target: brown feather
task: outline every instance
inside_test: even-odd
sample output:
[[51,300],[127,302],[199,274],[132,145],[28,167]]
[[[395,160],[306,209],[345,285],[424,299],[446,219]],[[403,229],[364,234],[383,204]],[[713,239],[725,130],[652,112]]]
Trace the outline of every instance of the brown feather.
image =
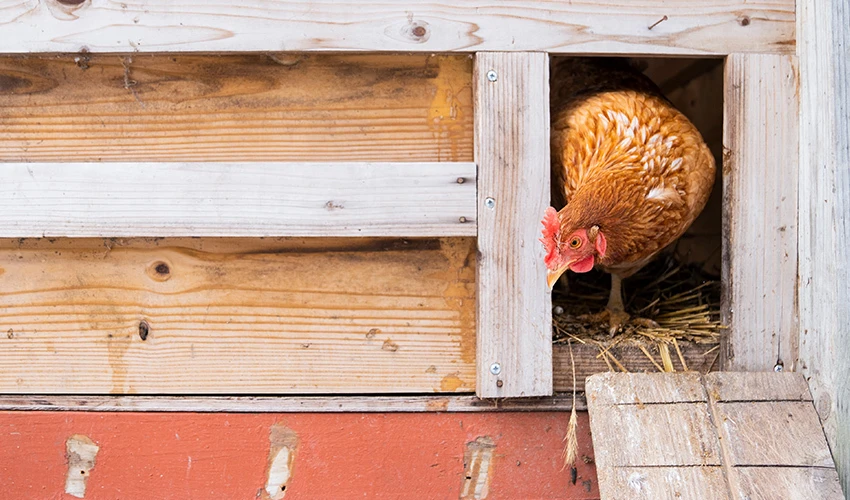
[[561,212],[561,235],[568,235],[577,229],[598,226],[608,241],[608,252],[597,261],[604,270],[626,277],[637,271],[661,250],[684,233],[704,207],[714,182],[715,168],[714,159],[698,131],[689,120],[670,103],[646,77],[622,62],[583,58],[568,58],[553,66],[552,100],[553,203],[567,206]]

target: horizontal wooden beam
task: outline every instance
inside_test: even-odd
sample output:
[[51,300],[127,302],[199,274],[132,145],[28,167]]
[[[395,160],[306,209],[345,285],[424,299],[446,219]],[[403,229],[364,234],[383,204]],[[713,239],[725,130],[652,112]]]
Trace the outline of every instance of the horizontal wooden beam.
[[473,161],[472,61],[463,54],[239,54],[135,54],[118,57],[113,54],[0,56],[0,132],[0,161],[19,162],[154,162],[205,161],[224,162],[312,161],[327,162],[359,161],[386,162]]
[[[292,397],[257,396],[67,396],[46,395],[32,396],[27,395],[17,396],[0,396],[0,411],[69,411],[154,412],[239,413],[292,413],[296,412],[325,413],[371,412],[394,413],[448,412],[453,413],[484,412],[545,411],[571,411],[573,404],[572,395],[558,395],[551,397],[496,400],[484,400],[468,395],[398,396],[314,396]],[[586,410],[586,401],[582,393],[576,398],[576,410]]]
[[291,394],[470,393],[475,389],[475,240],[471,238],[420,239],[322,238],[63,239],[43,238],[0,240],[0,394]]
[[242,163],[216,164],[184,163],[9,163],[0,165],[0,237],[17,237],[252,236],[380,236],[411,237],[476,235],[476,169],[473,163]]
[[441,4],[418,0],[401,3],[387,0],[322,2],[281,0],[216,3],[188,0],[176,5],[168,0],[116,3],[98,0],[78,2],[11,0],[0,10],[0,27],[3,33],[0,52],[12,53],[55,52],[296,51],[326,51],[331,50],[427,52],[466,51],[529,51],[655,54],[726,54],[736,52],[793,52],[795,40],[795,4],[793,0],[717,0],[701,2],[678,0],[642,5],[627,0],[551,2],[516,0],[494,3],[481,0],[462,0]]

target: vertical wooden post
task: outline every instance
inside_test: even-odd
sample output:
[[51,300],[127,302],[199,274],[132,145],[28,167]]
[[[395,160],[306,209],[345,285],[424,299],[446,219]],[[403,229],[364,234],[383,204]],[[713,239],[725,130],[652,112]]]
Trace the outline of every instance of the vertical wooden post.
[[543,247],[539,242],[544,212],[550,201],[549,116],[549,73],[548,56],[544,53],[478,53],[475,64],[475,157],[478,167],[478,279],[477,394],[481,397],[510,397],[550,395],[552,390],[551,296],[546,285]]
[[800,221],[799,236],[800,261],[799,272],[800,362],[802,370],[807,378],[831,447],[845,493],[850,495],[850,55],[850,6],[846,0],[797,0],[797,50],[800,63],[801,85],[799,190]]
[[724,321],[730,328],[724,346],[723,367],[732,370],[759,371],[781,369],[793,370],[796,366],[798,346],[796,281],[797,277],[797,197],[798,113],[797,76],[794,57],[785,55],[733,54],[726,59],[724,99],[724,217]]

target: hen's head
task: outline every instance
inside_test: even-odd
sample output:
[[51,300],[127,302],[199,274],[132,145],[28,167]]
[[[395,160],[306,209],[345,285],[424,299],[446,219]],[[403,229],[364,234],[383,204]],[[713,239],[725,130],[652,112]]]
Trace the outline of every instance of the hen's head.
[[543,220],[543,236],[540,240],[544,245],[547,254],[544,259],[548,273],[547,279],[550,290],[558,279],[567,269],[581,273],[588,272],[593,268],[598,257],[604,257],[607,247],[607,243],[604,235],[596,225],[585,228],[571,228],[563,227],[558,212],[552,207],[548,207]]

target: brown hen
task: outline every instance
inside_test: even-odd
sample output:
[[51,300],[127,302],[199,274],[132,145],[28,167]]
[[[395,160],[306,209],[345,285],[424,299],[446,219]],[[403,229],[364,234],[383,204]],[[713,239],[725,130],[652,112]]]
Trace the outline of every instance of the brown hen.
[[545,246],[549,286],[553,285],[565,271],[586,272],[597,266],[612,275],[611,293],[607,309],[612,334],[630,318],[624,311],[620,282],[637,271],[667,246],[683,234],[702,210],[709,196],[715,177],[714,158],[694,125],[668,101],[648,78],[621,59],[564,58],[553,64],[551,86],[552,204],[544,218],[543,242]]

